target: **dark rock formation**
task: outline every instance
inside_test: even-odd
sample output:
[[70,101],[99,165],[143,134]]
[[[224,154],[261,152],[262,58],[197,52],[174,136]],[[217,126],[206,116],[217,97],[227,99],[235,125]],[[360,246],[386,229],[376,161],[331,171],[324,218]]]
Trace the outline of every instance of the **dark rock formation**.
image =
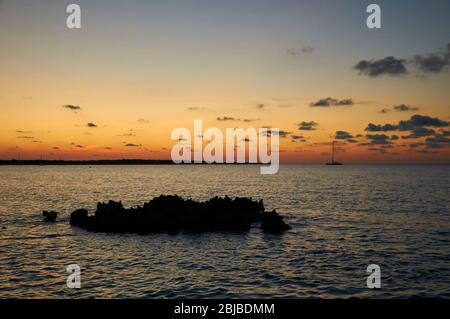
[[56,220],[58,213],[54,211],[43,211],[42,215],[43,215],[45,221],[50,222],[54,222]]
[[262,218],[261,229],[267,232],[274,233],[280,233],[287,230],[291,229],[291,227],[283,221],[283,216],[278,215],[278,213],[274,210],[270,212],[266,212],[262,214]]
[[120,202],[109,201],[108,203],[98,203],[96,212],[92,215],[88,215],[87,209],[80,209],[73,212],[70,219],[71,225],[83,228],[90,231],[132,233],[146,233],[163,232],[175,234],[181,231],[203,232],[208,231],[248,231],[253,223],[266,220],[267,230],[282,229],[280,222],[289,228],[285,223],[281,221],[282,217],[275,213],[280,219],[279,221],[264,215],[273,213],[265,213],[262,201],[254,201],[250,198],[238,198],[232,199],[228,197],[221,198],[215,197],[205,202],[198,202],[191,200],[185,200],[178,196],[159,196],[140,207],[125,209]]
[[76,209],[71,215],[70,220],[70,224],[73,225],[83,228],[86,228],[88,224],[88,211],[85,209]]

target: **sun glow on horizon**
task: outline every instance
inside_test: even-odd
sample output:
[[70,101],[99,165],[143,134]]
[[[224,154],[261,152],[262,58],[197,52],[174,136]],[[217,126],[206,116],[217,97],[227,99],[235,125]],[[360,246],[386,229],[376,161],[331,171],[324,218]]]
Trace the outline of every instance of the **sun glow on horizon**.
[[[174,142],[169,137],[176,127],[192,127],[193,120],[201,120],[209,127],[225,128],[275,127],[280,129],[280,159],[282,163],[323,163],[329,160],[331,140],[338,141],[337,158],[346,163],[450,163],[450,157],[450,50],[448,34],[449,24],[447,4],[436,2],[435,6],[418,4],[398,19],[401,7],[382,0],[385,28],[370,31],[360,20],[366,15],[364,5],[357,1],[344,4],[327,1],[327,10],[315,2],[267,1],[250,1],[241,4],[180,1],[175,5],[159,1],[136,1],[128,7],[116,2],[79,0],[84,20],[81,30],[70,30],[65,27],[65,3],[19,1],[0,2],[0,49],[2,53],[0,83],[0,159],[169,159]],[[410,23],[418,16],[433,16],[434,25]],[[325,17],[333,28],[320,24]],[[440,63],[431,66],[432,57]]]

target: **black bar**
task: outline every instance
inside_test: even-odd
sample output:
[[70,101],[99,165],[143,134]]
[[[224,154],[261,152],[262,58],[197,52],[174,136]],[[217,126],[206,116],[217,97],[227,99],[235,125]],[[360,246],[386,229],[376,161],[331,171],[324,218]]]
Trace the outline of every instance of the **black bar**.
[[[449,307],[449,300],[439,299],[393,299],[373,300],[361,299],[329,300],[309,299],[305,300],[267,299],[235,299],[229,300],[215,299],[159,300],[155,299],[145,300],[141,299],[91,300],[87,299],[69,300],[38,300],[34,299],[22,300],[0,300],[0,306],[4,314],[10,312],[16,316],[21,314],[44,315],[48,317],[63,318],[67,315],[85,318],[88,314],[108,312],[120,317],[124,316],[129,317],[133,314],[145,318],[292,318],[306,318],[306,314],[317,316],[330,315],[334,317],[338,315],[353,316],[360,318],[375,317],[384,318],[389,314],[392,307],[401,312],[402,316],[412,314],[417,315],[421,314],[429,316],[433,313],[444,312]],[[204,308],[208,307],[205,315]]]

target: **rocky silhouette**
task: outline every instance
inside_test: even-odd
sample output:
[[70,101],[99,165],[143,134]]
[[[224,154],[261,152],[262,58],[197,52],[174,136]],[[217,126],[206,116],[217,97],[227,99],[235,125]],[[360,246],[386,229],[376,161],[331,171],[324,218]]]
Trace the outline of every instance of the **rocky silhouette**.
[[54,211],[46,211],[44,210],[42,214],[44,218],[45,221],[50,222],[54,222],[56,220],[58,213]]
[[285,231],[291,229],[291,227],[283,221],[283,216],[278,215],[276,211],[274,209],[273,211],[262,214],[262,218],[261,229],[262,229],[267,232],[274,233],[280,233]]
[[215,197],[205,202],[198,202],[189,199],[185,200],[178,196],[160,196],[153,199],[141,206],[125,209],[120,202],[110,201],[106,203],[98,203],[94,214],[90,216],[86,209],[75,210],[71,215],[70,224],[90,231],[103,232],[138,233],[143,234],[148,233],[163,232],[175,235],[181,231],[194,232],[227,231],[248,231],[254,223],[261,222],[263,231],[278,233],[291,228],[283,221],[283,217],[278,215],[276,211],[266,212],[262,201],[254,201],[250,198],[238,198],[232,199],[228,197],[221,198]]

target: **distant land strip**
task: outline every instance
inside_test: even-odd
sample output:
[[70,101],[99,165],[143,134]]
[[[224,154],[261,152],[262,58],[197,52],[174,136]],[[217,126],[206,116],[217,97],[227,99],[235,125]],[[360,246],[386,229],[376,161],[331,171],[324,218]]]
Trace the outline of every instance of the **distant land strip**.
[[171,160],[160,160],[138,159],[118,159],[114,160],[0,160],[0,165],[39,165],[43,166],[56,165],[206,165],[224,165],[255,164],[259,163],[217,163],[209,164],[205,162],[201,163],[188,163],[176,164]]

